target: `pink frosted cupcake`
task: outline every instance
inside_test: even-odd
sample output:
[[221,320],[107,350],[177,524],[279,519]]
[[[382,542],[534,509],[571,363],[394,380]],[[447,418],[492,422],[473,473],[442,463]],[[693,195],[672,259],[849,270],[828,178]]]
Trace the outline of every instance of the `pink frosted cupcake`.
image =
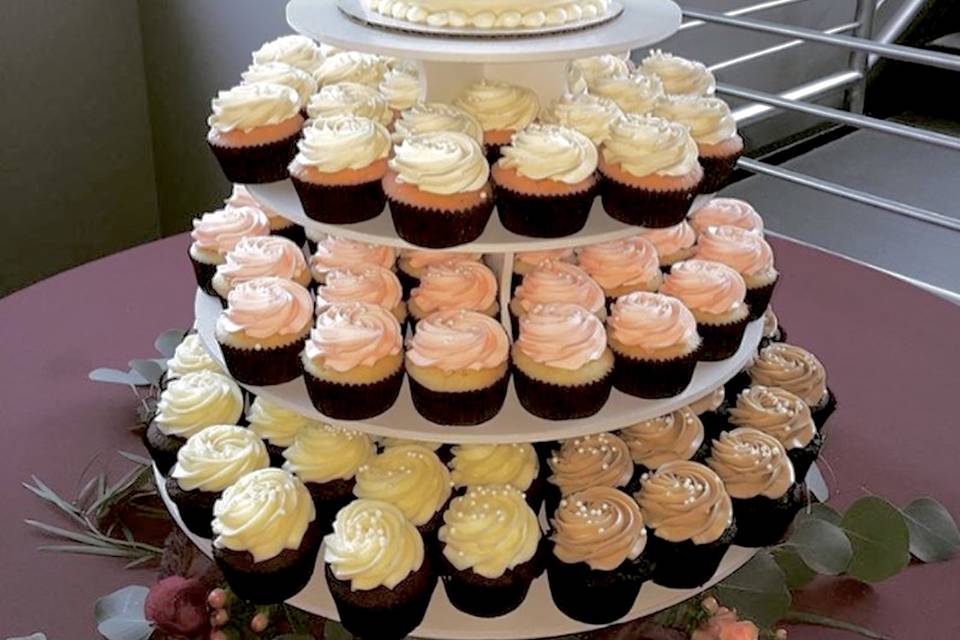
[[582,269],[602,287],[606,296],[608,309],[618,297],[638,291],[656,292],[661,283],[662,276],[659,266],[658,254],[652,243],[638,235],[633,237],[581,247],[578,251],[578,263]]
[[604,209],[612,217],[623,222],[640,226],[658,228],[672,226],[683,221],[703,179],[703,171],[697,159],[697,146],[686,127],[657,117],[630,114],[617,121],[611,128],[610,137],[601,148],[599,170],[602,177],[601,192]]
[[579,305],[602,320],[606,319],[605,295],[602,288],[580,267],[566,262],[548,261],[542,263],[524,277],[521,285],[517,287],[509,308],[514,337],[519,333],[519,319],[536,306],[554,303],[569,303]]
[[727,184],[743,151],[743,141],[737,132],[736,122],[727,103],[718,98],[692,95],[668,96],[658,104],[655,111],[656,115],[687,126],[698,148],[699,160],[704,172],[704,178],[700,188],[700,193],[714,193]]
[[321,313],[325,305],[359,302],[381,306],[391,312],[403,328],[407,319],[407,307],[402,298],[402,288],[397,276],[391,271],[375,264],[356,267],[337,269],[327,272],[324,284],[318,286],[316,291],[317,311]]
[[498,215],[505,228],[520,235],[551,238],[571,235],[581,230],[586,222],[596,194],[597,149],[589,138],[575,130],[558,125],[533,124],[514,134],[509,144],[501,147],[501,159],[490,169],[495,188]]
[[394,148],[394,156],[389,161],[389,169],[383,180],[383,187],[388,199],[395,229],[400,237],[414,245],[430,248],[446,248],[473,241],[483,233],[492,212],[494,201],[489,179],[489,168],[479,144],[465,133],[436,132],[411,136]]
[[217,295],[211,284],[217,267],[226,262],[226,255],[243,237],[266,236],[270,230],[269,222],[263,211],[250,207],[231,207],[204,214],[192,221],[191,237],[193,241],[189,249],[189,254],[198,285],[202,290],[211,295]]
[[388,310],[378,305],[356,302],[329,305],[319,311],[316,322],[302,353],[304,379],[309,397],[319,412],[333,419],[358,420],[374,417],[388,410],[394,403],[399,393],[404,374],[403,343],[399,322]]
[[479,253],[444,251],[437,251],[410,249],[401,249],[397,265],[397,274],[403,287],[405,300],[409,297],[413,289],[420,285],[421,280],[428,267],[433,265],[450,261],[459,262],[463,261],[478,262],[482,259],[483,255]]
[[762,317],[768,306],[779,278],[774,262],[773,252],[769,244],[756,232],[732,226],[708,227],[699,237],[696,257],[703,260],[709,260],[725,264],[736,270],[743,278],[747,288],[746,301],[749,306],[749,321]]
[[415,327],[418,322],[434,312],[460,309],[478,312],[494,318],[499,314],[499,304],[497,300],[498,287],[496,278],[489,268],[478,262],[465,261],[461,262],[448,261],[427,267],[419,286],[412,290],[409,302],[409,311]]
[[218,266],[212,281],[212,286],[217,295],[225,302],[229,294],[238,284],[257,278],[273,276],[293,281],[305,287],[311,283],[311,275],[301,248],[288,239],[277,236],[254,236],[242,238],[226,256],[225,263]]
[[262,203],[254,197],[244,185],[234,185],[231,195],[224,202],[226,208],[251,207],[258,209],[266,215],[269,222],[271,234],[284,237],[294,242],[298,247],[302,247],[305,240],[305,233],[302,227],[284,217],[281,213]]
[[689,221],[696,232],[702,234],[710,227],[719,226],[733,226],[763,234],[764,226],[762,218],[750,204],[743,200],[732,198],[713,198],[706,204],[690,214]]
[[501,147],[509,143],[515,133],[535,121],[539,111],[539,102],[535,93],[529,89],[506,83],[483,80],[466,89],[452,104],[474,116],[480,123],[483,129],[483,141],[488,162],[492,165],[500,158]]
[[660,293],[678,298],[691,311],[697,322],[697,330],[703,341],[702,350],[698,358],[707,361],[724,360],[738,351],[748,321],[749,309],[745,301],[746,287],[742,277],[733,269],[721,263],[695,259],[675,263],[661,286]]
[[573,248],[563,248],[561,249],[519,252],[514,255],[511,283],[511,296],[521,283],[523,278],[541,264],[547,261],[558,261],[576,264],[576,255]]
[[641,398],[662,398],[675,396],[683,392],[691,381],[701,350],[701,338],[697,331],[697,323],[693,315],[680,300],[665,295],[646,292],[639,292],[619,297],[613,305],[607,323],[609,343],[616,360],[613,383],[619,391]]
[[694,254],[697,237],[694,229],[686,220],[676,225],[657,229],[645,229],[639,230],[639,235],[652,243],[656,249],[658,255],[659,263],[662,272],[669,273],[671,266],[677,262],[691,258]]
[[350,224],[374,218],[382,212],[386,203],[381,181],[387,170],[387,158],[391,149],[390,134],[384,126],[368,118],[342,115],[315,120],[304,131],[304,135],[298,144],[299,152],[289,166],[290,177],[306,215],[312,219],[331,224]]
[[390,270],[394,269],[396,258],[396,251],[391,247],[366,243],[337,236],[327,235],[318,239],[316,249],[310,259],[311,270],[315,282],[323,284],[329,271],[337,269],[359,267],[374,265]]
[[221,91],[212,102],[212,114],[208,119],[209,130],[207,140],[227,179],[232,182],[245,184],[275,182],[288,178],[287,166],[296,154],[296,145],[304,120],[300,113],[300,98],[296,90],[271,82],[237,86],[227,91]]

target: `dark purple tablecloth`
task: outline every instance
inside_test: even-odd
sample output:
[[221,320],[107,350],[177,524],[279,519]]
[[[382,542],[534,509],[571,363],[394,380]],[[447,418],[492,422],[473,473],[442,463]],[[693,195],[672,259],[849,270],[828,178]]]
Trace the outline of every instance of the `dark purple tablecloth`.
[[[0,467],[3,507],[0,529],[0,573],[3,577],[0,617],[3,637],[44,631],[51,640],[92,637],[94,598],[127,584],[150,584],[152,572],[122,570],[122,561],[42,553],[34,548],[49,541],[23,524],[24,517],[54,521],[55,513],[19,486],[34,473],[63,494],[73,495],[84,467],[93,459],[109,461],[118,472],[124,467],[115,450],[141,451],[137,439],[128,433],[135,405],[132,394],[124,387],[88,382],[86,373],[98,366],[124,367],[129,358],[152,356],[152,341],[160,331],[191,324],[194,283],[186,255],[187,237],[178,235],[71,270],[0,301],[0,387],[4,462]],[[957,479],[960,426],[957,415],[960,309],[904,283],[846,261],[792,243],[773,240],[783,279],[774,304],[791,340],[810,349],[824,361],[841,406],[832,422],[824,455],[835,475],[831,482],[835,502],[841,506],[870,490],[902,504],[917,495],[933,495],[960,517],[960,484]],[[841,581],[824,581],[804,595],[798,605],[866,625],[899,639],[960,637],[960,562],[912,568],[887,583],[872,587]],[[847,638],[847,634],[810,628],[790,630],[793,640]]]

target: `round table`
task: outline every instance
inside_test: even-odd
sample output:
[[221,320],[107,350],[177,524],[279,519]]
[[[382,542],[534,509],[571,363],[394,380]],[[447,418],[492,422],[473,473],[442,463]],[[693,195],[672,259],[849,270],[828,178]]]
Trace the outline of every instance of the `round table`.
[[[139,440],[127,430],[134,422],[135,400],[125,387],[89,382],[86,373],[99,366],[124,368],[130,358],[154,356],[152,342],[162,330],[191,326],[195,285],[187,257],[188,237],[182,235],[155,242],[73,269],[0,300],[0,382],[5,462],[0,469],[4,505],[0,533],[0,572],[6,579],[0,610],[4,636],[44,631],[51,640],[93,635],[93,600],[126,584],[151,584],[154,571],[125,571],[120,560],[39,552],[36,547],[51,541],[22,523],[25,517],[58,523],[58,514],[19,485],[35,474],[66,497],[76,494],[84,467],[95,458],[120,473],[126,464],[115,452],[122,449],[143,453]],[[955,408],[958,376],[960,308],[886,275],[814,249],[772,237],[782,280],[774,305],[791,339],[821,357],[841,406],[831,421],[824,457],[835,475],[828,473],[833,503],[842,507],[868,490],[902,505],[917,495],[933,495],[960,518],[960,488],[956,471],[960,437]],[[960,565],[956,562],[913,567],[886,583],[869,587],[851,580],[820,580],[795,599],[795,607],[855,622],[897,638],[946,638],[960,636],[960,620],[954,611],[960,598]],[[799,627],[790,631],[792,640],[851,638],[843,632]]]

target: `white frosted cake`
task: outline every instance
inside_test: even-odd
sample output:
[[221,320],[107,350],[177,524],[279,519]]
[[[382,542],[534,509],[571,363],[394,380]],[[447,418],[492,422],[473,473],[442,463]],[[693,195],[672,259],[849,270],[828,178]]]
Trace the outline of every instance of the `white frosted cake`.
[[369,11],[394,19],[437,28],[518,29],[518,30],[567,25],[604,16],[610,9],[610,0],[363,0]]

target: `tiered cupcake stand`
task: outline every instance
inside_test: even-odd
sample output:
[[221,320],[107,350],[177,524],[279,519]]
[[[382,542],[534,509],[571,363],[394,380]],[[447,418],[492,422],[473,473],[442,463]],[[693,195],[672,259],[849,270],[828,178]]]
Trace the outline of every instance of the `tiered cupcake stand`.
[[[625,51],[654,44],[674,33],[680,25],[680,10],[671,0],[618,0],[616,17],[591,28],[550,35],[482,38],[433,37],[378,28],[355,19],[357,0],[291,0],[287,7],[287,20],[296,31],[334,46],[421,61],[427,100],[447,101],[479,78],[503,79],[535,89],[543,104],[559,96],[564,87],[566,62],[574,58]],[[603,410],[590,418],[555,422],[541,419],[524,411],[511,387],[503,408],[494,419],[475,427],[451,427],[428,422],[414,410],[406,384],[393,408],[378,417],[344,425],[376,435],[445,443],[496,443],[552,441],[614,430],[673,411],[702,397],[737,374],[757,351],[762,332],[762,319],[749,324],[739,351],[726,361],[698,364],[691,384],[682,394],[665,400],[641,400],[614,390]],[[505,616],[489,619],[473,617],[454,608],[439,585],[424,620],[412,635],[425,638],[492,639],[548,637],[580,633],[597,627],[574,621],[555,609],[545,578],[535,580],[523,605]],[[549,239],[526,238],[506,231],[494,214],[483,235],[475,242],[450,249],[483,253],[499,275],[503,324],[510,333],[508,312],[514,252],[572,247],[634,235],[637,229],[606,216],[598,200],[583,231],[572,237]],[[335,234],[366,242],[399,247],[412,247],[395,236],[388,211],[364,223],[339,226],[315,222],[306,216],[289,180],[272,184],[248,186],[255,198],[310,231]],[[747,562],[756,550],[732,546],[711,581],[699,589],[677,591],[646,582],[631,612],[622,621],[647,616],[680,602],[715,584]],[[251,392],[311,418],[336,423],[315,411],[301,378],[285,384],[268,387],[247,387]],[[308,586],[289,601],[291,605],[329,619],[337,619],[337,611],[324,579],[322,556]],[[198,290],[195,301],[196,327],[204,345],[222,366],[223,358],[213,334],[221,306],[217,299]],[[189,533],[163,490],[162,477],[156,477],[165,503],[179,525],[204,553],[211,555],[210,541]],[[817,497],[825,499],[825,487],[815,467],[807,480]]]

